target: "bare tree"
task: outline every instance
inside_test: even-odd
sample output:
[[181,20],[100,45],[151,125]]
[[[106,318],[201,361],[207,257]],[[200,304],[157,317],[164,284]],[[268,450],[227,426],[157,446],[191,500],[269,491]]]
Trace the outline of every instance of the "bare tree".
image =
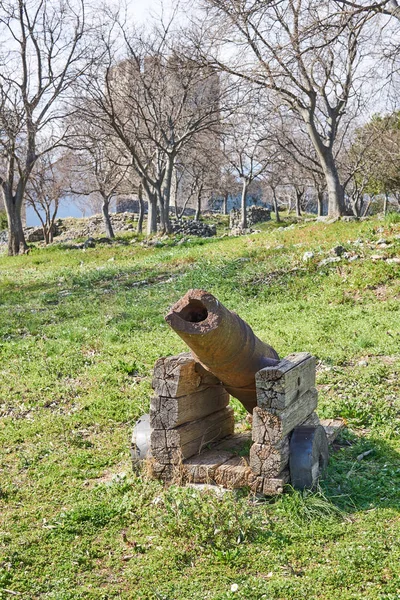
[[[199,221],[205,199],[210,200],[215,194],[220,183],[222,166],[221,161],[223,156],[219,147],[219,137],[211,131],[200,134],[194,137],[191,143],[186,146],[184,155],[179,156],[179,170],[177,179],[176,208],[176,212],[178,219],[182,216],[187,206],[195,206],[195,211],[194,220]],[[181,211],[178,210],[178,204],[182,205]]]
[[369,203],[371,196],[380,195],[384,196],[383,212],[387,212],[389,195],[398,192],[400,188],[400,112],[395,112],[388,115],[374,115],[371,120],[365,123],[354,132],[352,143],[344,147],[340,156],[342,176],[344,181],[348,199],[353,212],[357,217],[365,214],[365,208]]
[[228,214],[228,201],[230,196],[236,196],[239,191],[237,179],[234,174],[234,170],[231,164],[227,161],[225,161],[221,168],[220,179],[219,184],[216,189],[217,194],[222,200],[222,204],[221,208],[223,216]]
[[11,256],[27,249],[22,228],[21,211],[25,190],[34,166],[39,157],[59,145],[64,135],[62,120],[65,114],[62,101],[72,84],[86,68],[85,12],[83,0],[70,0],[28,2],[24,0],[12,0],[8,2],[0,0],[0,187],[7,213],[9,230],[8,252]]
[[70,146],[73,150],[75,163],[70,172],[71,180],[71,193],[81,196],[89,196],[93,199],[99,198],[101,202],[101,210],[103,217],[106,236],[110,238],[115,238],[110,216],[110,205],[113,198],[117,195],[129,191],[130,182],[128,177],[131,166],[128,159],[123,154],[119,140],[104,135],[102,129],[88,119],[85,113],[74,114],[76,121],[72,123],[71,130],[75,133],[70,136]]
[[[361,12],[349,15],[338,9],[335,4],[321,0],[303,0],[284,2],[277,0],[266,2],[238,2],[234,0],[204,0],[208,9],[210,46],[207,52],[199,44],[199,52],[214,65],[230,73],[274,92],[289,109],[303,120],[308,135],[313,145],[327,184],[329,215],[336,216],[343,214],[345,208],[343,187],[340,180],[334,154],[334,145],[346,106],[360,90],[356,75],[362,59],[360,47],[364,25],[369,16]],[[221,52],[219,47],[227,45],[230,52]]]
[[225,159],[242,183],[241,198],[241,217],[240,228],[247,229],[247,196],[249,187],[253,181],[259,178],[273,160],[273,156],[277,151],[267,140],[265,132],[265,122],[261,120],[261,116],[257,105],[256,96],[248,95],[248,90],[238,90],[237,106],[240,106],[229,120],[224,123],[224,133],[222,139],[222,146]]
[[150,32],[131,30],[114,15],[113,20],[114,32],[107,31],[101,41],[105,50],[103,62],[87,77],[85,95],[90,100],[85,107],[92,106],[92,110],[106,134],[117,137],[123,145],[141,182],[149,203],[148,233],[156,232],[157,204],[160,214],[160,230],[169,231],[169,210],[174,168],[180,154],[196,135],[218,126],[220,119],[220,104],[221,80],[210,67],[200,66],[190,55],[190,51],[185,47],[185,57],[181,56],[182,43],[167,26],[155,28]]
[[40,221],[42,226],[44,239],[46,244],[53,242],[54,229],[54,225],[61,200],[66,196],[68,184],[67,179],[70,164],[67,155],[55,156],[50,153],[46,153],[37,160],[29,178],[27,184],[25,191],[27,204],[33,209]]

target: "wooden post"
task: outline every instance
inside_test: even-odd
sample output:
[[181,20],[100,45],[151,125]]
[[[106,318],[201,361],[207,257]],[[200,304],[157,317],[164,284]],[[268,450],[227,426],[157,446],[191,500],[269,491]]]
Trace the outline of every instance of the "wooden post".
[[276,365],[265,368],[256,373],[257,405],[253,412],[252,436],[253,444],[250,450],[250,466],[254,473],[267,479],[280,478],[282,473],[287,471],[289,460],[289,441],[290,435],[294,428],[305,423],[310,426],[318,425],[319,419],[314,411],[317,406],[318,395],[315,387],[315,358],[308,353],[291,354]]
[[150,411],[150,422],[152,429],[150,438],[151,456],[154,464],[153,473],[161,478],[172,479],[174,468],[191,456],[200,454],[210,444],[233,433],[234,425],[233,409],[229,407],[229,395],[217,378],[208,372],[187,353],[176,356],[160,358],[156,363],[153,376],[153,387],[156,394],[151,400]]

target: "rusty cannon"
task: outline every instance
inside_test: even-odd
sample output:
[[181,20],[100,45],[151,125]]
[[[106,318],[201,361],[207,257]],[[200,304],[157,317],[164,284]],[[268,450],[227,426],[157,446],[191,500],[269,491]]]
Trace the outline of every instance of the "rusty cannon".
[[[169,482],[211,483],[232,489],[245,486],[254,492],[269,495],[281,494],[287,482],[297,489],[314,488],[328,460],[328,443],[333,441],[344,425],[340,420],[320,421],[317,413],[318,393],[315,387],[316,359],[307,352],[298,352],[281,359],[273,348],[259,339],[245,321],[222,305],[212,294],[202,290],[189,290],[169,311],[164,319],[185,342],[192,351],[173,356],[165,356],[158,359],[154,367],[152,385],[154,392],[150,402],[150,412],[138,420],[133,431],[131,451],[134,468],[144,463],[150,476]],[[235,433],[234,411],[230,405],[230,396],[237,398],[252,415],[252,431]]]
[[187,292],[171,309],[165,318],[167,322],[176,333],[184,340],[191,350],[194,358],[208,371],[217,377],[222,383],[230,395],[238,399],[250,414],[257,405],[255,374],[265,367],[273,366],[279,363],[279,356],[273,348],[259,339],[254,333],[248,324],[234,312],[229,310],[224,306],[212,295],[204,290],[192,289]]

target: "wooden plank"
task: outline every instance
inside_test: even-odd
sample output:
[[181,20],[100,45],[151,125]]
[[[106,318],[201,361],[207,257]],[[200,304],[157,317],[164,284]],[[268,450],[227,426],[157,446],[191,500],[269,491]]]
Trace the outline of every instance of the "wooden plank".
[[213,483],[215,471],[219,466],[232,458],[232,453],[225,451],[209,450],[185,460],[183,465],[188,481],[195,483]]
[[229,489],[234,489],[253,485],[257,477],[253,472],[247,462],[243,457],[235,456],[217,468],[214,475],[214,479],[216,484]]
[[211,414],[204,418],[184,424],[172,429],[164,430],[153,430],[151,434],[151,452],[156,461],[162,464],[177,464],[183,460],[201,452],[209,444],[232,434],[234,430],[234,413],[232,407],[226,407],[219,411]]
[[176,356],[162,357],[156,362],[153,373],[152,386],[158,396],[171,397],[178,397],[188,395],[208,386],[220,383],[218,379],[206,371],[195,361],[190,353],[183,353]]
[[251,447],[249,460],[252,471],[259,476],[271,478],[278,476],[281,471],[286,468],[289,462],[289,436],[286,435],[284,439],[275,444],[262,444],[254,443]]
[[257,403],[260,408],[273,408],[279,410],[283,410],[309,390],[315,387],[315,372],[316,362],[315,358],[308,353],[299,353],[288,356],[277,365],[262,369],[256,373]]
[[258,372],[261,383],[264,379],[267,381],[276,381],[280,379],[293,369],[309,359],[313,356],[307,352],[301,352],[299,353],[293,353],[282,359],[278,364],[271,366],[265,368]]
[[316,389],[311,389],[302,395],[297,401],[292,403],[283,410],[270,409],[266,410],[256,407],[253,412],[253,416],[252,437],[253,441],[259,444],[275,444],[281,440],[293,430],[297,426],[304,422],[307,418],[316,409],[318,398],[318,394]]
[[150,406],[150,424],[153,429],[170,429],[191,421],[197,420],[220,410],[229,404],[229,395],[223,387],[219,386],[202,389],[197,392],[175,398],[160,396],[153,397]]
[[277,477],[271,478],[258,477],[253,487],[253,491],[263,494],[267,496],[274,496],[283,493],[283,489],[285,484],[289,483],[290,477],[289,470],[285,468]]
[[326,435],[328,440],[328,444],[332,444],[338,436],[341,431],[346,427],[344,419],[338,418],[340,419],[324,419],[319,422],[324,427]]

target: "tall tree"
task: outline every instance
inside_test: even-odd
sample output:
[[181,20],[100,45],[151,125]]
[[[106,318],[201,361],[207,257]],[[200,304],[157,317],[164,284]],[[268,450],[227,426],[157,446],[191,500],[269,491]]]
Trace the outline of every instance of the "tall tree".
[[[208,51],[203,51],[204,45],[198,45],[199,50],[206,59],[220,68],[261,87],[271,89],[291,111],[302,119],[326,179],[329,201],[329,214],[334,217],[343,214],[345,207],[343,186],[340,180],[334,153],[334,145],[346,106],[359,89],[355,75],[361,60],[360,46],[363,29],[369,15],[362,12],[348,14],[338,9],[336,3],[323,0],[282,0],[238,2],[234,0],[204,0],[208,8],[210,45]],[[221,46],[228,46],[229,52],[221,53]]]
[[86,21],[83,0],[56,0],[51,2],[43,0],[13,0],[7,1],[0,0],[0,187],[7,213],[9,233],[8,251],[11,256],[27,249],[23,233],[21,213],[25,190],[36,161],[41,156],[61,143],[64,133],[62,122],[65,115],[63,100],[73,84],[87,66],[87,48],[85,36]]

